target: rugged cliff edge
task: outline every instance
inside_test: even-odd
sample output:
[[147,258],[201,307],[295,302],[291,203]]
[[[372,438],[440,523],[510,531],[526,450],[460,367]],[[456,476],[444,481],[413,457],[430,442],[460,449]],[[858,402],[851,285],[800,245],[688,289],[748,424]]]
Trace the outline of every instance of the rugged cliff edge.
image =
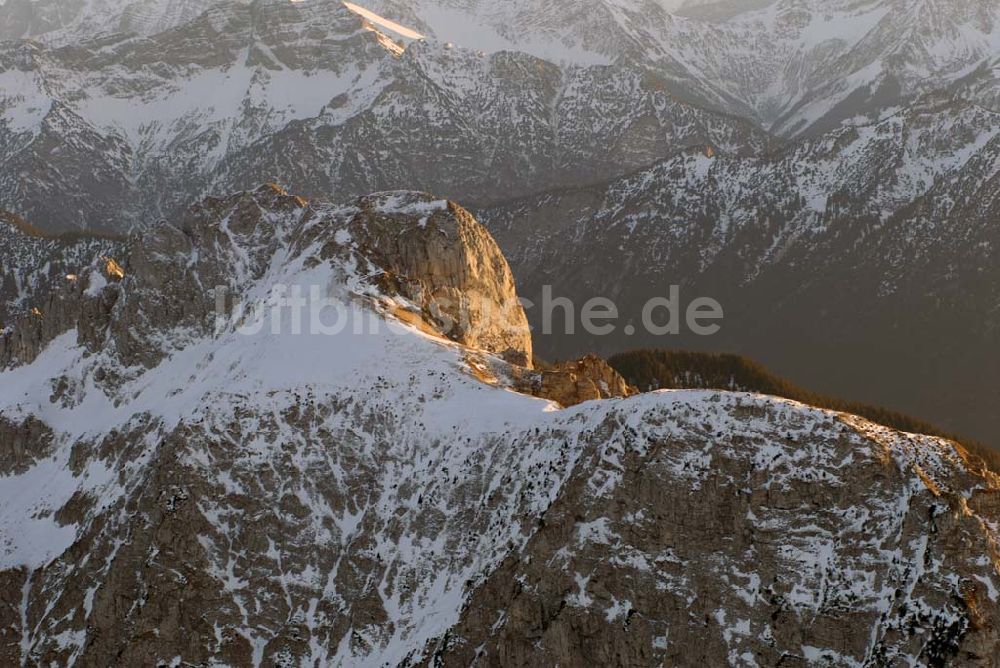
[[[62,281],[35,282],[4,295],[11,318],[0,347],[0,663],[107,665],[606,665],[993,665],[1000,650],[1000,482],[951,442],[884,430],[860,419],[754,394],[669,392],[586,402],[633,391],[593,360],[550,370],[530,370],[531,342],[506,263],[489,235],[460,206],[415,193],[381,193],[339,205],[307,202],[271,187],[201,202],[175,223],[156,226],[114,248],[85,246]],[[295,296],[301,292],[326,304],[322,328],[296,326]],[[542,393],[571,408],[516,392],[514,388]]]

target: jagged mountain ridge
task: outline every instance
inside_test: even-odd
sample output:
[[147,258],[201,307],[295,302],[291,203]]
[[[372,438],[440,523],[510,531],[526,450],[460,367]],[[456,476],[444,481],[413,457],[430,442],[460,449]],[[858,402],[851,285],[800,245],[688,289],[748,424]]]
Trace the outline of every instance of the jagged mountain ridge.
[[295,184],[297,190],[315,196],[333,192],[344,196],[398,187],[421,188],[481,203],[629,172],[681,147],[708,144],[741,154],[762,152],[773,142],[747,122],[698,109],[675,99],[660,78],[629,68],[565,68],[519,53],[484,54],[432,44],[415,43],[400,57],[384,46],[385,35],[365,28],[361,18],[336,3],[314,0],[295,4],[273,1],[251,4],[221,3],[186,25],[148,38],[116,37],[55,49],[31,43],[9,44],[2,54],[0,159],[5,165],[0,204],[51,230],[83,228],[121,230],[142,220],[178,214],[193,197],[250,187],[265,177]]
[[693,3],[686,8],[657,0],[519,1],[499,4],[476,0],[385,0],[375,5],[379,10],[415,25],[428,34],[474,48],[522,50],[548,59],[592,63],[628,62],[666,77],[679,92],[716,109],[748,116],[779,135],[794,136],[827,130],[843,120],[909,102],[925,93],[948,89],[978,68],[993,61],[1000,50],[1000,9],[988,0],[807,0],[778,0]]
[[[540,660],[568,665],[735,660],[770,665],[783,656],[804,662],[943,661],[957,655],[986,664],[999,646],[1000,578],[997,548],[1000,483],[948,441],[891,432],[854,418],[760,396],[707,392],[660,393],[566,409],[509,391],[501,352],[525,347],[523,317],[447,336],[416,296],[489,288],[500,305],[515,298],[509,271],[487,233],[457,205],[415,193],[384,193],[340,205],[310,203],[269,188],[202,202],[177,221],[132,237],[120,258],[124,276],[91,295],[71,284],[32,297],[51,306],[48,331],[25,317],[0,344],[22,337],[0,376],[4,510],[0,522],[4,590],[18,593],[1,604],[4,662],[158,663],[174,660],[242,665],[494,664]],[[270,310],[247,309],[221,327],[213,316],[216,283],[247,306],[271,304],[273,285],[322,285],[325,296],[349,308],[347,325],[333,336],[297,335]],[[263,325],[256,333],[238,334],[235,325]],[[382,328],[354,335],[363,319]],[[104,267],[81,270],[88,282]]]
[[15,215],[0,213],[0,265],[4,270],[0,278],[0,330],[4,330],[17,318],[40,306],[36,301],[38,296],[54,292],[59,285],[80,281],[79,271],[102,262],[106,268],[108,261],[119,255],[122,244],[112,239],[91,237],[69,238],[48,237]]
[[[678,17],[656,2],[599,1],[588,4],[389,2],[370,6],[432,35],[431,42],[412,44],[399,60],[392,36],[363,28],[363,20],[333,1],[213,3],[206,13],[172,11],[178,22],[154,22],[144,38],[110,34],[59,48],[32,43],[8,43],[3,52],[0,157],[9,168],[2,205],[50,229],[122,228],[151,217],[176,215],[190,199],[209,192],[247,188],[267,176],[313,195],[356,194],[394,187],[421,187],[478,204],[623,175],[688,146],[713,145],[716,150],[759,155],[780,143],[753,129],[753,121],[784,135],[827,131],[846,119],[877,118],[893,105],[910,104],[929,91],[945,91],[996,111],[996,59],[1000,46],[995,11],[972,0],[941,6],[928,0],[903,8],[900,0],[829,5],[770,3],[720,22]],[[462,170],[425,169],[443,157],[461,162]],[[448,30],[460,33],[470,43],[446,44]],[[508,40],[495,43],[481,34],[488,29]],[[539,51],[538,46],[569,49],[569,55]]]
[[[954,435],[912,416],[842,398],[827,396],[797,386],[789,381],[774,374],[757,362],[737,355],[669,350],[650,350],[646,349],[613,355],[606,361],[629,383],[636,387],[650,391],[661,389],[710,389],[757,393],[780,397],[817,407],[860,416],[882,426],[901,431],[919,433],[953,439]],[[1000,471],[1000,452],[987,445],[966,439],[961,442],[973,454],[982,458],[993,471]]]
[[[5,645],[5,661],[110,661],[114,656],[139,664],[180,656],[193,661],[363,663],[436,656],[465,665],[481,647],[487,663],[538,653],[550,660],[938,661],[964,651],[987,661],[995,652],[994,483],[947,443],[875,429],[870,424],[760,397],[681,393],[555,411],[472,378],[507,386],[510,363],[424,334],[391,345],[350,343],[351,362],[331,354],[328,340],[298,348],[282,335],[233,351],[205,331],[210,304],[191,296],[224,281],[234,293],[261,300],[266,282],[305,274],[337,285],[344,256],[318,256],[298,222],[307,205],[266,192],[206,204],[190,222],[115,253],[129,269],[120,294],[98,255],[106,243],[80,248],[84,282],[66,280],[60,264],[44,276],[2,288],[19,299],[0,361],[18,365],[4,381],[1,438],[10,484],[17,485],[3,620],[18,640]],[[675,266],[715,289],[715,280],[767,286],[798,317],[802,303],[853,303],[850,314],[893,304],[886,319],[975,292],[968,313],[928,310],[927,320],[958,315],[949,326],[978,338],[949,341],[944,365],[962,348],[965,374],[994,359],[995,68],[964,72],[983,55],[979,38],[969,41],[971,59],[919,52],[934,39],[922,39],[928,13],[900,11],[906,39],[861,82],[837,78],[887,53],[875,48],[840,53],[818,110],[796,108],[831,72],[792,73],[786,80],[774,65],[797,61],[798,30],[820,10],[792,14],[777,24],[792,33],[776,47],[743,17],[697,26],[689,20],[668,20],[706,51],[682,69],[668,61],[602,67],[592,51],[574,53],[590,66],[559,66],[520,54],[480,54],[438,43],[413,46],[397,61],[384,36],[367,29],[335,5],[218,7],[189,24],[143,38],[114,36],[65,49],[15,44],[5,53],[2,203],[53,229],[174,216],[193,195],[272,177],[337,197],[392,186],[428,187],[446,194],[472,193],[476,203],[545,190],[556,227],[576,214],[578,263],[593,253],[599,271],[620,245],[635,253],[644,230],[662,231],[656,220],[698,220],[680,234],[703,252],[650,235],[634,257],[683,260]],[[774,159],[768,138],[749,125],[678,102],[678,97],[737,111],[792,135],[943,85],[971,104],[929,110],[920,103],[798,144]],[[644,22],[639,2],[579,11],[591,36],[600,32],[602,50],[643,54],[642,39],[617,29]],[[713,44],[739,41],[748,71],[719,77]],[[590,210],[559,189],[644,168],[614,186],[584,195]],[[913,90],[881,88],[889,75],[945,63]],[[325,224],[342,231],[357,203],[315,214]],[[822,111],[855,91],[877,88],[826,120]],[[235,81],[236,93],[207,110],[205,92]],[[594,220],[627,229],[626,245],[595,232]],[[900,382],[940,403],[941,388],[911,377]],[[234,254],[191,258],[208,238]],[[860,269],[861,288],[839,295],[847,269]],[[143,604],[124,613],[115,601],[139,588]],[[404,316],[425,317],[415,291],[404,298]],[[344,482],[376,480],[379,499]],[[928,360],[943,338],[933,333],[918,351]],[[642,167],[682,148],[692,149],[651,169]],[[684,180],[676,208],[665,186]],[[330,76],[346,61],[355,66],[345,80]],[[763,202],[750,202],[748,188],[765,185]],[[781,79],[779,89],[755,95],[757,85]],[[469,427],[468,415],[486,413],[491,421]],[[120,119],[155,118],[151,130]],[[702,569],[700,555],[726,553]],[[431,204],[408,194],[399,206]],[[949,5],[919,4],[952,17]],[[807,522],[798,524],[786,509],[793,504]],[[640,215],[601,205],[636,205]],[[560,564],[566,576],[553,576],[545,564]],[[427,174],[428,156],[445,166]],[[745,575],[759,568],[772,584]],[[527,94],[508,84],[532,81]]]

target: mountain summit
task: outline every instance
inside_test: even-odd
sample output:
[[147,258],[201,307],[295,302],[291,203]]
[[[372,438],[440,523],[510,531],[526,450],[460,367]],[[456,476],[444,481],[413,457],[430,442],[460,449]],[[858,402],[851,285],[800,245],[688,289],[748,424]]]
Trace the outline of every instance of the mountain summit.
[[[56,253],[75,278],[19,292],[20,308],[0,341],[0,580],[7,595],[0,606],[2,663],[301,665],[638,664],[701,663],[942,663],[954,657],[985,666],[1000,649],[1000,482],[953,442],[890,431],[853,417],[758,395],[678,391],[560,406],[514,391],[530,349],[506,264],[486,231],[455,203],[411,192],[380,193],[337,205],[306,201],[270,187],[203,201],[175,220],[135,235],[123,246],[39,245],[27,238],[24,253]],[[297,288],[325,306],[322,328],[296,328],[293,305],[280,302]],[[486,320],[474,307],[466,328],[450,327],[448,304],[492,305],[506,318]]]

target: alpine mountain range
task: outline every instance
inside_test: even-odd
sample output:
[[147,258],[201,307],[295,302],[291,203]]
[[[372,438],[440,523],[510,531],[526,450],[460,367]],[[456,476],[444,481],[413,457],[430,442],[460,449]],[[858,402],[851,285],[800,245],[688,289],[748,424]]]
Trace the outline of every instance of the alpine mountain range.
[[[770,396],[705,389],[641,393],[598,357],[643,347],[743,353],[816,390],[907,412],[961,436],[1000,448],[1000,3],[986,0],[366,0],[357,4],[328,0],[0,0],[0,665],[532,666],[770,666],[995,665],[1000,652],[1000,477],[959,444]],[[723,305],[724,325],[715,337],[526,333],[547,290],[578,303],[610,297],[628,322],[670,286]],[[312,284],[349,309],[345,329],[330,337],[290,333],[270,308],[274,284]],[[446,325],[448,305],[478,296],[510,317],[499,324],[477,312],[459,330]],[[216,285],[231,298],[220,320]]]

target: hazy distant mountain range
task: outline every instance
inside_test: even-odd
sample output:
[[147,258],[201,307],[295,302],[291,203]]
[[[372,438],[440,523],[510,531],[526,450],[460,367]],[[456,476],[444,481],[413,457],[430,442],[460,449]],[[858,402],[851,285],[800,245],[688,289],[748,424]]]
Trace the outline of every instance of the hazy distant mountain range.
[[711,20],[677,16],[654,0],[604,0],[588,2],[378,2],[371,7],[433,37],[399,55],[392,35],[363,29],[363,20],[337,2],[90,2],[77,4],[8,0],[2,11],[4,36],[39,40],[7,42],[0,52],[0,158],[6,166],[0,204],[50,229],[121,228],[158,215],[169,215],[197,194],[253,186],[265,174],[315,194],[357,194],[387,187],[419,187],[480,203],[618,177],[690,146],[711,145],[722,154],[761,155],[782,140],[834,129],[842,120],[862,125],[934,91],[996,110],[1000,27],[996,5],[988,2],[777,2]]
[[2,56],[0,101],[7,130],[0,140],[0,157],[6,166],[0,204],[49,229],[90,228],[120,230],[132,224],[174,214],[196,195],[251,187],[265,177],[296,185],[309,195],[358,194],[393,187],[415,187],[482,203],[557,187],[596,182],[636,169],[687,146],[712,144],[729,153],[758,154],[774,142],[750,122],[697,108],[674,98],[665,80],[630,66],[582,68],[552,64],[522,53],[483,54],[438,43],[415,44],[400,57],[385,45],[386,37],[363,28],[361,18],[334,2],[221,4],[183,26],[149,38],[113,37],[76,47],[52,48],[29,42],[10,42]]
[[[672,346],[747,353],[828,392],[894,406],[995,443],[1000,435],[1000,421],[989,407],[1000,400],[994,379],[1000,370],[1000,288],[1000,113],[942,95],[887,115],[879,122],[843,126],[766,157],[708,156],[700,150],[681,153],[650,168],[603,185],[573,188],[521,199],[482,210],[482,217],[509,255],[524,295],[539,304],[545,284],[580,304],[594,296],[612,296],[623,315],[638,325],[645,300],[665,294],[666,286],[680,285],[687,299],[708,295],[726,305],[726,325],[715,337],[666,337]],[[630,347],[663,345],[663,337],[644,336],[639,326],[636,336],[589,337],[578,330],[574,336],[540,337],[539,353],[548,357],[594,350],[608,354]],[[537,308],[529,313],[537,325],[542,313]]]

